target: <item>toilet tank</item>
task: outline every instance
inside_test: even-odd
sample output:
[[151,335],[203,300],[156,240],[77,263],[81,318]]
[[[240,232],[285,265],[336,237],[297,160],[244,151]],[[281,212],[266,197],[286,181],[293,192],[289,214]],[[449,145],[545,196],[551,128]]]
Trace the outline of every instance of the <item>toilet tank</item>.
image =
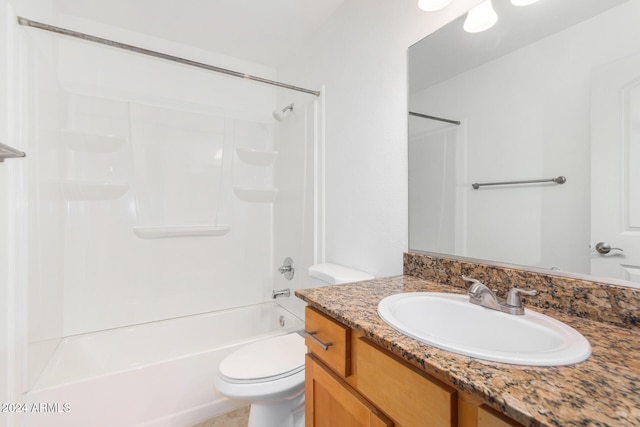
[[308,287],[317,287],[329,285],[333,285],[374,279],[375,277],[368,273],[335,264],[326,263],[322,264],[312,265],[309,269],[309,280]]

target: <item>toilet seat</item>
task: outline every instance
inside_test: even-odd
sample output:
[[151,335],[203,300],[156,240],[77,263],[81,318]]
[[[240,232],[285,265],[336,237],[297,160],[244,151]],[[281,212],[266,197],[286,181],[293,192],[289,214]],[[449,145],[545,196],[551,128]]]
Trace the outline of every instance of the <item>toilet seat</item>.
[[294,375],[304,370],[304,357],[306,353],[306,348],[304,340],[297,332],[262,340],[247,345],[235,351],[226,357],[220,364],[218,370],[220,377],[229,383],[240,384],[253,384],[274,381]]

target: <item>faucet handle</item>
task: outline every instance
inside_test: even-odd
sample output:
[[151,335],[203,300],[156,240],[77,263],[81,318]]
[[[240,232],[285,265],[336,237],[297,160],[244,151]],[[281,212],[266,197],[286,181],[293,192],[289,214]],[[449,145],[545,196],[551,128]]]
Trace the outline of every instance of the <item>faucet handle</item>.
[[461,275],[462,279],[468,282],[471,282],[472,284],[469,288],[469,293],[472,294],[476,292],[479,287],[487,287],[483,283],[476,279],[463,275]]
[[464,280],[472,283],[468,290],[468,294],[472,296],[479,296],[479,292],[480,293],[484,290],[488,291],[492,291],[494,293],[497,291],[494,289],[489,289],[488,287],[478,280],[464,275],[460,275]]
[[463,275],[461,275],[462,279],[469,282],[480,284],[482,284],[479,280]]
[[535,290],[525,290],[518,288],[512,288],[508,293],[506,300],[506,304],[510,306],[517,307],[522,307],[522,301],[521,303],[520,293],[528,296],[533,296],[539,293]]

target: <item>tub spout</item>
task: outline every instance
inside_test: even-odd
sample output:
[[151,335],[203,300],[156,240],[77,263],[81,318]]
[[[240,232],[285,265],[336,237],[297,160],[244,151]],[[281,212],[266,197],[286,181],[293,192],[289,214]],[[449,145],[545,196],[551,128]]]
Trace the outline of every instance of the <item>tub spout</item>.
[[275,299],[279,297],[290,297],[290,289],[286,288],[288,289],[274,290],[272,293],[272,298]]

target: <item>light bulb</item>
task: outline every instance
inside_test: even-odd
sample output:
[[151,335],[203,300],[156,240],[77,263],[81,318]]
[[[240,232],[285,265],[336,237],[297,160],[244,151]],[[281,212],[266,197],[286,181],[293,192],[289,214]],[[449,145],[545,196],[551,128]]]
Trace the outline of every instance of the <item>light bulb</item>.
[[447,6],[451,3],[451,0],[418,0],[418,6],[421,10],[429,12],[435,11],[443,8]]
[[493,9],[491,0],[486,0],[469,11],[463,26],[464,30],[468,32],[473,33],[484,31],[490,28],[498,21],[498,17],[496,13]]
[[511,3],[516,6],[526,6],[537,2],[539,0],[511,0]]

